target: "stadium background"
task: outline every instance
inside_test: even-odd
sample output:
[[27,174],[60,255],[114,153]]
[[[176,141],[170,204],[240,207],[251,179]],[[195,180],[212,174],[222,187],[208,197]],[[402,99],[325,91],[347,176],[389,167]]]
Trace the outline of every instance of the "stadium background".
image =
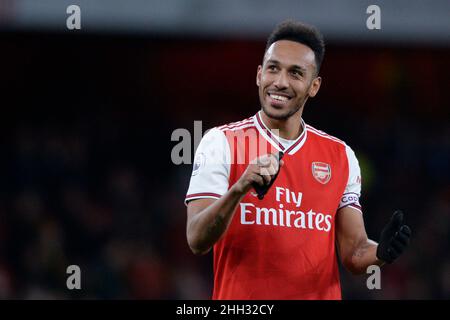
[[[318,96],[307,103],[304,115],[306,122],[344,140],[354,149],[362,167],[363,183],[362,205],[368,234],[375,241],[394,209],[402,208],[413,231],[412,246],[396,263],[382,269],[382,290],[367,290],[365,275],[354,277],[342,269],[343,297],[349,299],[450,299],[450,138],[448,88],[450,24],[442,19],[442,11],[449,8],[445,1],[434,1],[435,7],[422,7],[419,2],[398,1],[396,6],[379,0],[382,11],[382,30],[368,31],[365,27],[367,2],[344,1],[324,18],[316,12],[323,1],[303,5],[298,15],[292,14],[293,1],[281,1],[280,11],[274,16],[257,8],[274,7],[269,1],[229,1],[234,11],[242,14],[221,19],[200,19],[212,12],[229,13],[225,2],[213,1],[205,8],[200,1],[192,1],[181,21],[164,6],[164,17],[153,24],[145,20],[145,15],[158,16],[157,2],[130,1],[124,10],[118,1],[78,1],[82,10],[82,31],[68,31],[65,27],[67,1],[22,1],[0,0],[0,125],[2,146],[0,160],[0,299],[209,299],[212,283],[212,256],[196,257],[189,251],[185,237],[186,212],[183,202],[190,176],[191,165],[173,165],[170,151],[178,143],[170,140],[176,128],[186,128],[193,134],[194,120],[202,120],[204,130],[217,125],[246,118],[259,110],[255,80],[256,67],[261,60],[267,35],[276,23],[289,16],[315,24],[325,33],[327,48],[322,69],[323,84]],[[80,265],[82,272],[82,290],[70,291],[66,287],[66,267],[72,264]],[[397,28],[392,16],[411,22],[406,29]]]

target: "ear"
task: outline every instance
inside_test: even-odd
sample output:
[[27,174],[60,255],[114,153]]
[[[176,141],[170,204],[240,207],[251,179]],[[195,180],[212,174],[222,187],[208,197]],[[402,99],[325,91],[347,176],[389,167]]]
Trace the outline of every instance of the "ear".
[[262,67],[260,64],[257,69],[256,83],[259,88],[261,80],[262,72]]
[[321,77],[315,77],[317,78],[313,79],[312,83],[310,86],[309,91],[308,93],[309,97],[313,98],[318,92],[320,88],[321,84]]

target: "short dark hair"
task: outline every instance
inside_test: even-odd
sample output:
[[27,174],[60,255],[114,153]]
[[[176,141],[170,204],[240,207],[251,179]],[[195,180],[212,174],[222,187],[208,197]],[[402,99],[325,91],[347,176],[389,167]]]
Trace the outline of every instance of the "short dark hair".
[[280,40],[289,40],[303,44],[309,47],[315,53],[316,73],[318,74],[322,63],[325,51],[325,45],[323,36],[319,30],[313,26],[304,23],[291,20],[286,20],[277,25],[268,38],[265,51],[266,52],[273,43]]

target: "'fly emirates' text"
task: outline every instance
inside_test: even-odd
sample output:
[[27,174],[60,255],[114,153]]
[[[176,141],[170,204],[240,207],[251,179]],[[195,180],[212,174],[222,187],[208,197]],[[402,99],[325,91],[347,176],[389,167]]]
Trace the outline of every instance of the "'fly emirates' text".
[[[287,227],[293,227],[303,229],[315,229],[321,231],[330,232],[331,226],[332,216],[327,214],[319,213],[314,212],[312,209],[305,213],[299,210],[295,211],[284,209],[284,206],[281,202],[278,209],[272,208],[263,208],[257,207],[252,203],[240,203],[240,220],[241,224],[246,225],[256,224],[257,225],[269,225]],[[284,203],[293,203],[298,208],[300,208],[302,197],[302,193],[297,191],[297,195],[286,188],[276,187],[276,201],[280,203],[282,197]]]

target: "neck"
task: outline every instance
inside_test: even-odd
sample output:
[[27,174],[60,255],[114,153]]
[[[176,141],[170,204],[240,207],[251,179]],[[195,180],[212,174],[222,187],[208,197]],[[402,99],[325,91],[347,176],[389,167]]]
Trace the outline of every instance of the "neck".
[[263,121],[266,126],[271,130],[276,129],[280,133],[278,134],[281,138],[290,140],[294,140],[299,137],[303,130],[301,122],[302,108],[297,112],[290,117],[286,119],[282,120],[276,119],[269,117],[262,109],[260,114]]

